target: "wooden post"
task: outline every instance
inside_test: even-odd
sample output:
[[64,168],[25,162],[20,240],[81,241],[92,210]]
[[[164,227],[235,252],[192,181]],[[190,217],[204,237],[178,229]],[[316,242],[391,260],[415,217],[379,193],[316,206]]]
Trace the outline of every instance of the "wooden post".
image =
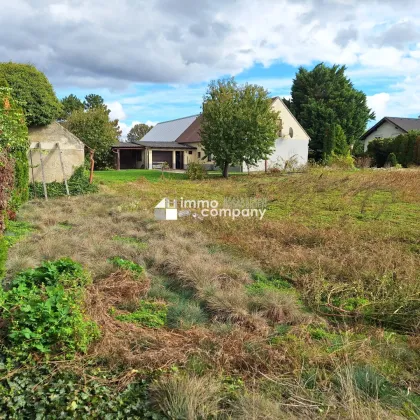
[[58,147],[60,161],[63,175],[63,179],[65,184],[66,192],[67,196],[70,196],[68,185],[65,173],[64,166],[62,158],[62,152],[59,143],[56,143],[57,149]]
[[117,149],[117,168],[115,169],[120,170],[120,149]]
[[34,171],[32,155],[32,150],[30,147],[29,151],[31,167],[32,178],[32,182],[34,191],[34,197],[37,198],[36,188],[34,175]]
[[89,183],[92,184],[93,180],[94,162],[94,154],[95,150],[91,149],[90,150],[90,172]]
[[39,141],[38,145],[39,155],[41,167],[42,176],[43,188],[44,192],[44,196],[45,200],[48,200],[47,189],[45,181],[45,176],[43,162],[41,147],[41,143]]

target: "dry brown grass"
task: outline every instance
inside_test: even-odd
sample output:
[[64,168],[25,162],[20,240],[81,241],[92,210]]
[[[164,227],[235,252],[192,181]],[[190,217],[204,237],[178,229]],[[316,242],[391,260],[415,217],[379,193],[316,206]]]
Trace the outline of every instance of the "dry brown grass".
[[154,383],[151,388],[152,397],[156,406],[171,418],[177,419],[194,420],[203,420],[215,417],[219,413],[220,385],[216,380],[210,377],[184,376],[176,375],[178,376],[164,376]]

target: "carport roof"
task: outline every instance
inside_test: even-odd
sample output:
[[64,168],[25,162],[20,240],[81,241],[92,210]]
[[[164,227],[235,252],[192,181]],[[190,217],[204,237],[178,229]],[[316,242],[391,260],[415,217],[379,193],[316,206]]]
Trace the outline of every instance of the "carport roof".
[[155,149],[187,149],[191,150],[196,148],[185,144],[181,144],[174,141],[170,142],[152,141],[140,141],[135,144],[142,146]]

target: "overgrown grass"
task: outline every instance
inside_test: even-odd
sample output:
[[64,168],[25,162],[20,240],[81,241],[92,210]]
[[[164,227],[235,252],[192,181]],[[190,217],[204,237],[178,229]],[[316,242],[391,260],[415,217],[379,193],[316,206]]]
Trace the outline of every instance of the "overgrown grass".
[[[400,416],[415,418],[419,415],[420,371],[419,316],[420,218],[420,170],[347,172],[316,170],[307,173],[290,175],[276,174],[233,177],[228,180],[210,179],[192,182],[167,176],[161,180],[159,171],[146,171],[154,180],[141,177],[124,182],[124,171],[96,173],[105,179],[98,195],[28,203],[19,213],[19,219],[29,223],[34,228],[10,249],[8,277],[43,260],[70,255],[92,273],[94,284],[89,288],[86,303],[87,314],[101,327],[101,340],[91,348],[90,360],[100,361],[102,370],[124,372],[116,382],[122,387],[134,380],[133,370],[158,377],[150,390],[154,409],[169,417],[217,416],[230,418],[396,418]],[[268,198],[268,210],[263,220],[199,219],[181,219],[176,222],[156,222],[153,216],[153,208],[162,197],[223,200],[224,196]],[[199,405],[207,397],[208,405]]]

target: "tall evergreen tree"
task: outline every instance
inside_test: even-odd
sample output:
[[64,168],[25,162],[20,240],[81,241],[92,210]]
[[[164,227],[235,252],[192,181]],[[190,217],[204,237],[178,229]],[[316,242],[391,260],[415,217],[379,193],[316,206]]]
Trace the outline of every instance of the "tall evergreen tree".
[[[324,157],[326,152],[332,153],[335,148],[331,144],[337,124],[342,128],[348,147],[354,145],[364,132],[369,120],[375,119],[375,115],[367,105],[366,95],[361,91],[355,89],[352,83],[345,75],[346,67],[336,65],[329,67],[322,62],[309,71],[300,67],[292,84],[290,109],[311,137],[310,146],[310,152],[313,157],[318,160]],[[339,150],[345,150],[341,146]]]

